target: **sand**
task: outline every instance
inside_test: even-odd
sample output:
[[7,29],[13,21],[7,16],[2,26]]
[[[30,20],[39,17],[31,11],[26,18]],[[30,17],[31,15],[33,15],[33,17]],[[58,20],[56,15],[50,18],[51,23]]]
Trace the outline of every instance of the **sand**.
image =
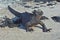
[[[48,17],[49,18],[49,20],[42,20],[45,24],[47,28],[52,28],[51,32],[42,32],[42,29],[39,28],[36,28],[36,27],[34,28],[35,31],[32,32],[26,32],[25,30],[15,27],[14,28],[8,28],[8,27],[5,27],[5,28],[0,28],[0,40],[60,40],[60,23],[57,22],[55,22],[51,19],[52,16],[60,16],[60,3],[57,3],[55,6],[53,6],[53,9],[52,6],[50,6],[48,7],[47,5],[46,7],[40,7],[39,9],[43,10],[44,13],[44,16]],[[2,13],[2,15],[7,15],[9,18],[13,18],[15,16],[9,12],[7,8],[0,10],[0,14]],[[18,7],[17,5],[16,8],[13,7],[16,10],[20,12],[23,12],[27,10],[27,8],[22,8],[21,6]],[[30,9],[28,11],[31,12],[33,9]],[[21,9],[22,9],[22,10]],[[20,11],[21,10],[21,11]]]

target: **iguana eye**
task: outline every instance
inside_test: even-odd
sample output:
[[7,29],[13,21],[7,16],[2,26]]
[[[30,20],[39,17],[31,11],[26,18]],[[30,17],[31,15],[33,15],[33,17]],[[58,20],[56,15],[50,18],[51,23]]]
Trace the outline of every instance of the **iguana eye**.
[[39,11],[39,15],[43,15],[43,14],[42,10],[40,13]]

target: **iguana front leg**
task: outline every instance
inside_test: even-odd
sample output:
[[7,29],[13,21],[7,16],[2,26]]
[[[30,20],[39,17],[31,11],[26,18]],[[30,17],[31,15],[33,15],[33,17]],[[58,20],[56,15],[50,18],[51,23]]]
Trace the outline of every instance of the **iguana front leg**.
[[42,27],[42,31],[44,32],[48,32],[49,31],[50,33],[51,28],[47,29],[45,25],[41,20],[39,23]]
[[30,31],[30,32],[35,30],[33,30],[33,26],[32,25],[26,27],[26,32]]

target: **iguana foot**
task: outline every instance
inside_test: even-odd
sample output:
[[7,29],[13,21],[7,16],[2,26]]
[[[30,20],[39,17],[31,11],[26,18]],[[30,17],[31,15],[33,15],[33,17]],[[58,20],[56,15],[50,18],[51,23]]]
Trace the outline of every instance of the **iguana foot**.
[[26,30],[26,32],[30,32],[35,31],[33,29],[30,29]]
[[34,31],[32,28],[27,31],[31,32]]
[[44,29],[43,32],[51,32],[49,31],[53,29],[50,28],[48,29]]

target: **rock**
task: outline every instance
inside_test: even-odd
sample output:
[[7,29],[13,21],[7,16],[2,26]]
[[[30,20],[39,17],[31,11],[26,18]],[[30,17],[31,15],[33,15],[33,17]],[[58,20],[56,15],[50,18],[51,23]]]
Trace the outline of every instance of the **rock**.
[[54,20],[56,22],[60,22],[60,16],[54,16],[50,18],[52,18],[52,20]]
[[60,0],[55,0],[58,2],[60,2]]
[[25,6],[23,7],[30,8],[31,8],[31,6]]

